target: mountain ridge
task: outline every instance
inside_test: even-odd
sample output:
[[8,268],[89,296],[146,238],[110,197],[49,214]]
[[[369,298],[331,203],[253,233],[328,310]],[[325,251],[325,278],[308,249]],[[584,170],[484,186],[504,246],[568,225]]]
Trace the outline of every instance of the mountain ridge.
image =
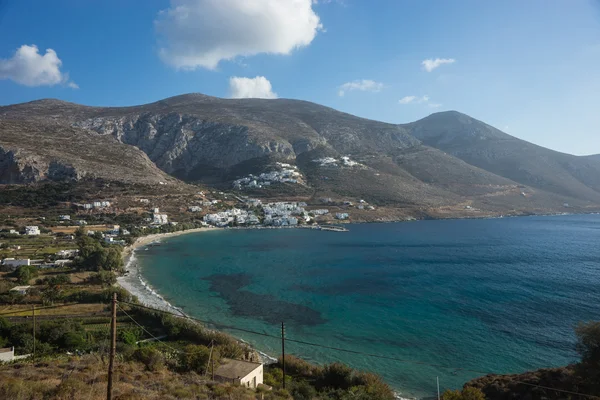
[[[168,98],[147,104],[125,107],[95,107],[49,99],[0,107],[0,123],[25,126],[25,131],[35,125],[49,133],[67,129],[75,135],[96,135],[100,138],[112,138],[114,143],[140,150],[163,172],[188,182],[210,183],[220,188],[231,188],[234,180],[253,174],[277,170],[277,162],[296,165],[301,176],[299,184],[278,183],[270,187],[250,190],[253,195],[275,196],[279,194],[360,199],[364,198],[376,204],[400,207],[436,209],[477,209],[505,213],[552,212],[563,210],[566,203],[584,209],[600,204],[600,164],[595,159],[556,152],[514,137],[458,111],[440,112],[407,124],[391,124],[359,117],[307,101],[290,99],[224,99],[193,93]],[[158,180],[166,179],[159,172],[147,170]],[[116,179],[128,174],[125,169],[120,173],[110,173]],[[6,146],[4,138],[0,132],[0,147]],[[60,159],[60,147],[53,154]]]

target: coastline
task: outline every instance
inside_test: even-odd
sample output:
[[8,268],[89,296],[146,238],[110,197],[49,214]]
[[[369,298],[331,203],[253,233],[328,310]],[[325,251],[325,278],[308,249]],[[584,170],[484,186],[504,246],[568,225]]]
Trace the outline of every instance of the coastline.
[[[158,242],[165,238],[180,236],[184,234],[193,233],[199,233],[220,230],[224,228],[208,227],[162,234],[155,234],[139,237],[132,245],[125,248],[123,252],[123,256],[125,260],[125,268],[128,274],[117,278],[117,285],[124,289],[133,296],[136,296],[140,304],[150,307],[179,314],[184,318],[190,318],[182,309],[171,304],[148,284],[143,278],[139,264],[136,261],[135,253],[144,246],[154,242]],[[277,358],[258,350],[248,343],[241,339],[233,336],[237,340],[252,348],[260,357],[263,363],[268,364],[277,362]],[[211,328],[203,325],[203,327],[210,330]]]
[[117,285],[124,289],[132,295],[135,296],[142,305],[180,314],[184,317],[188,316],[180,309],[172,305],[151,287],[143,278],[141,274],[140,267],[136,261],[135,253],[140,248],[154,242],[159,242],[166,238],[180,236],[185,234],[198,233],[219,230],[219,228],[209,227],[204,227],[168,233],[153,234],[137,238],[133,244],[124,248],[122,256],[125,264],[126,275],[119,276],[117,279]]
[[[246,227],[228,228],[207,227],[162,234],[154,234],[140,237],[131,245],[126,247],[123,252],[123,256],[125,261],[125,269],[130,273],[117,278],[117,285],[124,289],[133,296],[136,296],[140,304],[162,310],[179,314],[184,318],[190,318],[182,309],[171,304],[156,291],[143,278],[140,266],[136,261],[135,253],[141,248],[154,242],[159,242],[165,238],[174,237],[190,233],[198,233],[212,231],[229,229],[233,230],[242,229],[246,230],[261,229],[295,229],[302,228],[306,229],[306,227]],[[277,362],[277,357],[272,356],[257,349],[249,343],[243,340],[238,337],[232,336],[236,340],[248,346],[257,353],[264,364],[271,364]],[[403,397],[394,389],[394,395],[397,400],[416,400],[416,398],[410,397]],[[202,325],[206,329],[212,330],[212,328]]]

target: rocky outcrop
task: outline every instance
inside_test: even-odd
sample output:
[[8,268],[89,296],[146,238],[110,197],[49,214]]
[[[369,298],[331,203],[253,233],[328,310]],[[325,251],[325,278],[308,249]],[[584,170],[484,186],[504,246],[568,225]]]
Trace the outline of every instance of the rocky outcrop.
[[47,179],[55,181],[76,181],[84,178],[87,172],[66,163],[56,160],[48,162],[42,158],[34,156],[22,154],[20,150],[8,150],[0,146],[0,184],[22,184],[33,183]]
[[143,114],[120,117],[97,117],[75,123],[74,126],[94,131],[100,134],[113,136],[120,142],[138,147],[161,169],[171,174],[191,171],[199,165],[209,165],[213,167],[225,169],[251,159],[269,156],[284,160],[295,160],[296,151],[307,151],[315,146],[309,141],[300,141],[294,145],[283,139],[262,140],[249,136],[249,127],[202,120],[192,116],[171,113],[166,115]]
[[23,184],[32,183],[47,179],[57,181],[77,181],[87,177],[148,184],[173,183],[178,181],[163,172],[139,149],[120,143],[111,137],[88,133],[84,130],[52,123],[13,121],[0,120],[0,184]]
[[11,150],[0,146],[0,184],[20,184],[36,182],[44,177],[44,173],[43,172],[44,166],[32,158],[28,159],[24,157],[20,157],[18,150]]

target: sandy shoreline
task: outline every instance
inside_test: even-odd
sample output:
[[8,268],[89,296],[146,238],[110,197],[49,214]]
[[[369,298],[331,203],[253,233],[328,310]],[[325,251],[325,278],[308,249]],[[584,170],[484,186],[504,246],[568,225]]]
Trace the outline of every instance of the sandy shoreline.
[[157,242],[163,239],[173,237],[180,236],[185,234],[198,233],[217,230],[220,228],[208,227],[185,230],[169,233],[157,234],[153,234],[137,238],[137,240],[131,245],[126,247],[123,251],[123,256],[125,264],[126,275],[121,276],[117,278],[117,284],[124,289],[137,298],[140,303],[146,306],[160,309],[171,312],[175,312],[185,316],[182,310],[172,305],[158,293],[144,280],[135,256],[137,250],[153,242]]
[[[157,242],[165,238],[173,237],[191,233],[198,233],[219,230],[224,228],[209,227],[205,227],[170,233],[160,234],[156,234],[140,237],[130,246],[126,247],[123,252],[123,256],[125,261],[125,268],[129,274],[117,278],[117,284],[132,295],[136,296],[139,302],[144,305],[150,307],[179,314],[183,317],[188,317],[181,309],[171,304],[150,286],[143,278],[140,267],[135,257],[136,251],[153,242]],[[277,358],[258,350],[248,343],[238,338],[236,339],[257,351],[261,358],[263,363],[269,364],[277,361]],[[404,398],[395,393],[395,397],[399,400],[414,400],[410,398]],[[273,226],[268,228],[275,229]]]
[[123,252],[123,256],[127,261],[127,257],[129,257],[133,251],[142,246],[146,245],[155,241],[158,241],[164,238],[180,236],[186,234],[217,230],[220,228],[210,227],[204,227],[202,228],[197,228],[167,233],[153,234],[145,236],[139,237],[136,240],[133,244],[124,248]]

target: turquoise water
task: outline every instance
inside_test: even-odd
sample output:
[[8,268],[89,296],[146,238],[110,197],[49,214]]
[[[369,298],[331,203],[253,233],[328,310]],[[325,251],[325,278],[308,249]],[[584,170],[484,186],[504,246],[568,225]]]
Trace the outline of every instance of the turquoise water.
[[[286,322],[286,335],[291,338],[436,365],[394,361],[287,343],[286,351],[317,362],[343,361],[357,368],[378,373],[405,397],[434,395],[437,376],[442,389],[460,387],[464,382],[481,374],[464,370],[500,373],[515,373],[541,367],[559,366],[575,361],[573,327],[580,321],[600,318],[600,215],[472,220],[423,221],[406,223],[351,225],[348,233],[324,232],[298,229],[214,231],[177,237],[138,253],[143,276],[166,299],[189,314],[202,319],[277,335],[282,321]],[[281,345],[277,340],[245,333],[230,332],[269,354],[279,355]]]

